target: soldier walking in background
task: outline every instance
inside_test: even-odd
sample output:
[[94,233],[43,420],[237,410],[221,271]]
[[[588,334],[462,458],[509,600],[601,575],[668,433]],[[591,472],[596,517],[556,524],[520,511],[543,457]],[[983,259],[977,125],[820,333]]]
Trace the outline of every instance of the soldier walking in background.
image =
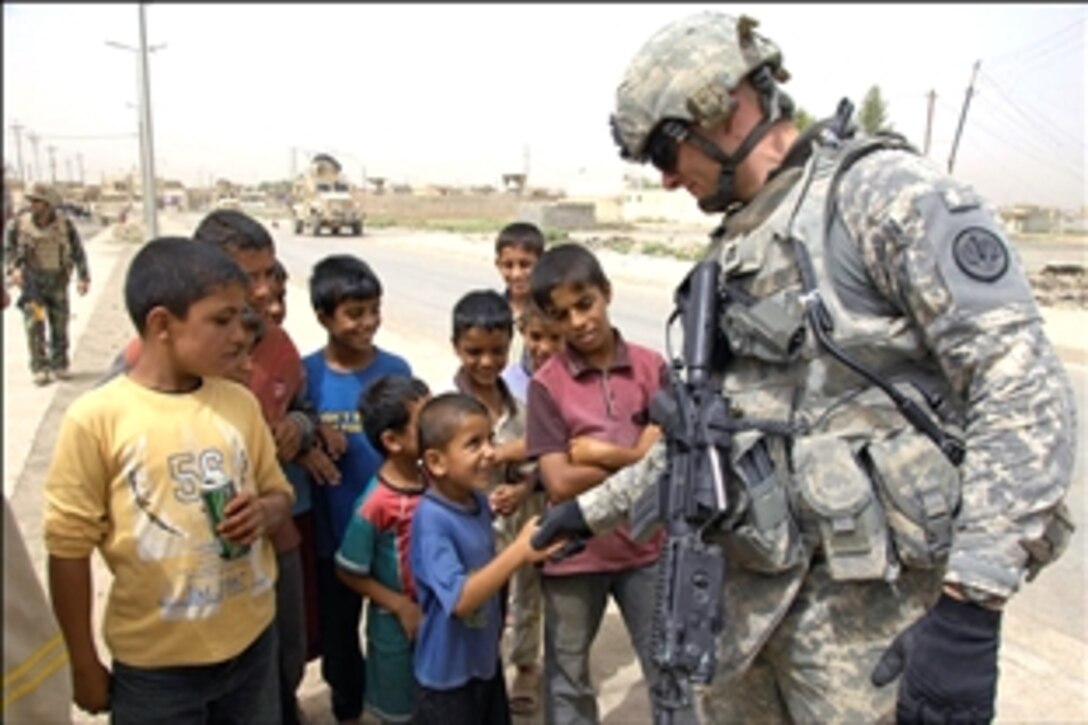
[[[994,715],[1002,608],[1008,598],[1062,552],[1073,529],[1064,498],[1071,482],[1076,438],[1072,386],[1047,337],[1029,286],[999,222],[973,189],[945,175],[896,136],[865,136],[851,124],[849,103],[802,134],[793,124],[793,103],[779,88],[788,78],[778,47],[757,33],[752,19],[706,12],[663,27],[638,51],[619,87],[611,131],[624,159],[656,166],[666,189],[686,188],[704,212],[725,212],[696,278],[718,286],[706,297],[714,350],[709,378],[725,399],[725,420],[708,450],[729,502],[700,535],[723,551],[725,625],[717,639],[718,671],[703,700],[707,722],[872,722],[894,716],[900,722],[989,722]],[[563,533],[604,532],[621,521],[632,503],[684,449],[681,430],[666,425],[666,445],[579,497],[547,511],[536,545]]]
[[[11,282],[22,290],[18,303],[24,314],[33,380],[39,386],[50,382],[51,374],[63,380],[69,375],[69,341],[68,334],[69,312],[68,288],[73,267],[77,274],[77,291],[84,296],[89,289],[90,279],[86,256],[77,230],[60,209],[61,199],[51,187],[43,183],[36,183],[26,195],[31,207],[18,213],[7,225],[4,244],[5,271]],[[47,353],[45,334],[46,320],[49,327],[49,348]]]

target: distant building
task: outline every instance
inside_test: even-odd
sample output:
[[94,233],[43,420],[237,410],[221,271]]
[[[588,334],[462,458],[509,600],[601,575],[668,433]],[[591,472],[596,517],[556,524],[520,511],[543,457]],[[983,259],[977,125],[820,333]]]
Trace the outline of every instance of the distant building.
[[1062,214],[1060,210],[1032,205],[1020,205],[999,210],[999,215],[1007,230],[1011,233],[1047,233],[1059,231],[1061,227]]

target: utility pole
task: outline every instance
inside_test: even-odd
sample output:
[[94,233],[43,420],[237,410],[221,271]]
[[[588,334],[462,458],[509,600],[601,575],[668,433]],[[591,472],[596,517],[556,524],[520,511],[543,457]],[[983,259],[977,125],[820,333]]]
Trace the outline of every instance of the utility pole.
[[967,89],[964,103],[954,139],[949,159],[948,173],[952,175],[956,153],[963,129],[970,102],[974,92],[974,87],[981,61],[976,61],[974,65],[970,83]]
[[936,96],[935,90],[931,90],[927,95],[928,101],[927,118],[924,145],[923,155],[928,156],[930,150],[931,144],[932,125]]
[[142,2],[138,7],[139,33],[139,47],[135,48],[115,41],[106,41],[107,45],[136,53],[137,59],[137,75],[139,99],[138,107],[139,117],[141,181],[143,191],[141,204],[147,238],[158,237],[157,204],[157,193],[154,163],[153,138],[151,120],[149,69],[148,54],[166,47],[166,43],[147,47],[145,6]]
[[145,8],[145,3],[140,3],[138,7],[139,17],[139,68],[141,88],[140,101],[143,139],[141,145],[143,189],[143,211],[146,233],[146,238],[158,238],[157,205],[157,193],[154,160],[149,71]]
[[39,144],[40,136],[37,134],[32,132],[28,134],[28,138],[32,146],[35,160],[34,165],[34,180],[41,181],[41,163],[39,151]]
[[55,185],[57,181],[56,170],[56,161],[55,157],[56,145],[47,145],[47,152],[49,156],[50,166],[50,176],[51,184]]
[[24,127],[19,122],[12,122],[11,129],[15,137],[18,172],[20,181],[25,185],[27,180],[23,161],[22,146],[22,131]]

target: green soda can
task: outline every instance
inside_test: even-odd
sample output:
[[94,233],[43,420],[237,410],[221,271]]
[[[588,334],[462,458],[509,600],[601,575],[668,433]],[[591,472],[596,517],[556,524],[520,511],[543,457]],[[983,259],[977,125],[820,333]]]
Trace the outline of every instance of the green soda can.
[[237,493],[237,489],[232,479],[219,470],[211,470],[205,476],[201,489],[201,494],[212,532],[220,544],[220,557],[226,560],[236,559],[247,554],[250,549],[250,545],[233,542],[220,535],[216,529],[225,517],[224,512],[227,504]]

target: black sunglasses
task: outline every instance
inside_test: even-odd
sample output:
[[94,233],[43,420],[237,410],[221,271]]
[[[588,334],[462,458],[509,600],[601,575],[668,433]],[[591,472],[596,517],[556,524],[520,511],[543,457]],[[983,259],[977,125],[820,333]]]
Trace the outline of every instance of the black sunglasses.
[[655,168],[662,173],[669,174],[675,173],[677,162],[679,144],[690,136],[689,127],[682,122],[674,120],[667,120],[657,126],[651,134],[646,146],[646,157]]

